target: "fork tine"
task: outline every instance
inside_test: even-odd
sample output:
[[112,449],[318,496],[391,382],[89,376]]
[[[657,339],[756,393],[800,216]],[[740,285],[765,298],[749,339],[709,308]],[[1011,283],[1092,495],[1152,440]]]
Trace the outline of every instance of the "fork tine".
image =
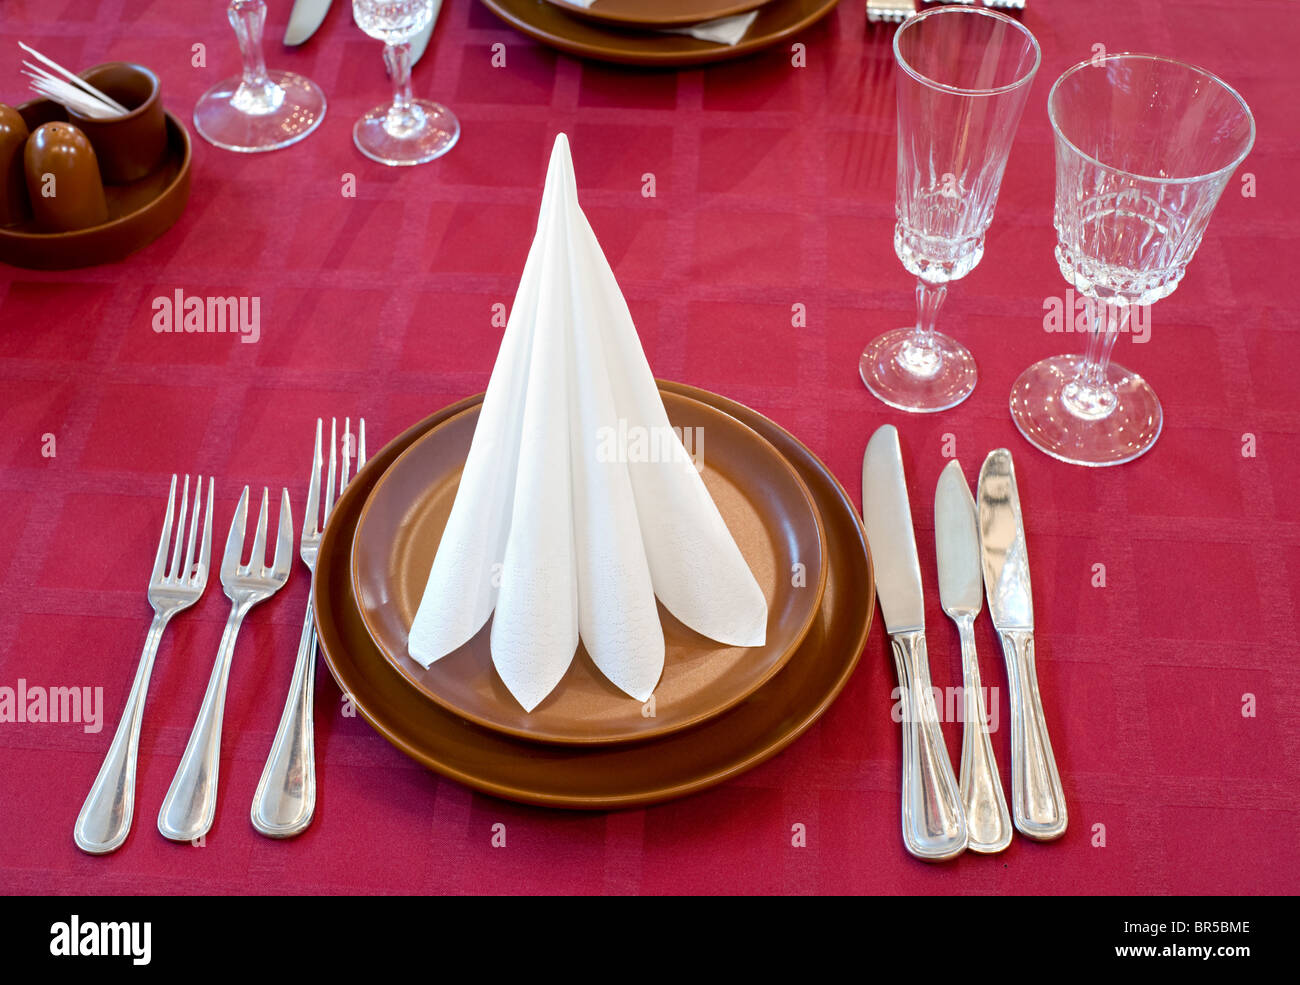
[[337,492],[340,496],[350,477],[350,466],[353,455],[352,442],[352,435],[350,429],[350,418],[345,417],[345,428],[342,447],[342,469]]
[[264,487],[253,544],[248,566],[253,571],[261,571],[265,566],[265,550],[267,533],[269,489]]
[[302,536],[307,538],[316,536],[320,530],[320,519],[319,512],[322,463],[322,420],[318,418],[316,427],[314,452],[308,491],[303,521]]
[[214,487],[214,480],[210,475],[203,531],[203,537],[198,564],[193,577],[193,584],[201,590],[205,587],[209,569],[212,532],[212,522]]
[[193,557],[199,516],[202,506],[202,478],[201,473],[197,478],[194,508],[191,516],[183,567],[172,575],[183,581],[189,578],[192,571]]
[[366,443],[365,418],[359,418],[359,434],[358,453],[356,467],[357,472],[359,472],[367,460]]
[[336,454],[337,444],[336,419],[332,417],[331,424],[330,455],[329,461],[328,478],[326,489],[325,517],[327,521],[334,505],[334,486],[336,475]]
[[177,476],[173,474],[170,488],[168,505],[153,568],[150,579],[151,583],[160,581],[163,576],[172,527],[174,508],[174,497],[177,481]]
[[182,499],[179,511],[175,519],[176,529],[176,536],[170,563],[166,577],[171,581],[178,577],[188,506],[188,490],[190,481],[188,473],[184,478]]
[[223,557],[221,572],[223,581],[234,575],[240,563],[247,522],[249,491],[247,484],[243,490],[232,520]]
[[277,530],[277,539],[272,571],[273,576],[278,580],[282,581],[287,578],[292,561],[293,543],[293,529],[289,494],[287,488],[283,488],[279,522]]

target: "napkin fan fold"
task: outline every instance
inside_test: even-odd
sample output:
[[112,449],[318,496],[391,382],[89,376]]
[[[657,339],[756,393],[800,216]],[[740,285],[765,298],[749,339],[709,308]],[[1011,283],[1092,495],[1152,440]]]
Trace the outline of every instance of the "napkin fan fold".
[[761,646],[766,641],[767,603],[681,439],[672,429],[623,295],[580,206],[567,138],[560,133],[552,150],[537,228],[483,402],[458,491],[409,635],[409,655],[426,667],[468,642],[494,614],[489,645],[494,666],[512,695],[530,712],[557,686],[573,659],[580,637],[597,668],[614,684],[637,701],[649,700],[664,669],[664,639],[655,600],[694,631],[729,646]]

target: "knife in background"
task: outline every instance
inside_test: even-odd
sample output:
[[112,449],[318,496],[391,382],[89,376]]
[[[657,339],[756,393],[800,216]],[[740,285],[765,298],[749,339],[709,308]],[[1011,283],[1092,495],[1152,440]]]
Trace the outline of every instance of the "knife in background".
[[936,555],[942,608],[959,628],[963,668],[963,737],[959,784],[968,830],[970,850],[987,854],[1001,851],[1009,845],[1014,831],[987,729],[987,717],[974,636],[974,624],[983,604],[983,585],[976,506],[960,464],[954,459],[942,471],[936,488],[934,507]]
[[304,43],[318,29],[331,5],[331,0],[296,0],[291,13],[283,40],[285,45],[294,46]]
[[1023,524],[1011,453],[1004,448],[991,452],[982,466],[978,486],[978,509],[983,573],[989,608],[1006,659],[1012,727],[1012,804],[1015,826],[1027,837],[1046,841],[1061,837],[1067,826],[1067,810],[1040,699],[1035,667],[1032,598]]
[[967,847],[967,829],[957,785],[943,739],[932,694],[924,629],[924,606],[919,564],[897,430],[890,424],[876,430],[867,446],[863,462],[863,517],[873,560],[877,594],[890,638],[905,710],[903,721],[902,830],[907,849],[917,857],[934,862],[959,855]]
[[443,0],[433,0],[431,17],[428,25],[417,34],[410,42],[410,57],[412,67],[418,62],[426,50],[439,15]]

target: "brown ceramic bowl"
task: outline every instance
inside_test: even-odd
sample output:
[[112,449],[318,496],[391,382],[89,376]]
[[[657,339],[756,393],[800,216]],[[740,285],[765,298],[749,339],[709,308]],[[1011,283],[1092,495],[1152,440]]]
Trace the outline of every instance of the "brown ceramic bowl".
[[[190,185],[191,143],[186,127],[174,116],[167,112],[167,151],[157,170],[129,184],[105,184],[109,220],[105,224],[68,232],[44,233],[30,221],[0,230],[0,262],[33,269],[65,269],[89,266],[117,261],[153,241],[178,220],[188,200]],[[17,107],[31,131],[47,122],[68,120],[64,108],[47,100],[39,100]]]
[[130,110],[125,116],[105,120],[86,117],[73,110],[67,110],[68,120],[85,133],[95,150],[104,184],[123,184],[136,181],[155,171],[163,160],[168,150],[167,124],[161,100],[158,77],[150,70],[134,63],[111,62],[96,66],[79,74],[82,78]]

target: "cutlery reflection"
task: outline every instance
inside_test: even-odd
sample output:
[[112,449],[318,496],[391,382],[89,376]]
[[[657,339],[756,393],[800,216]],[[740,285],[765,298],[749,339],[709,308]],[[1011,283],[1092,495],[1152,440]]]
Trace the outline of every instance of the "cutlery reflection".
[[902,831],[907,850],[921,859],[935,861],[956,857],[967,847],[968,832],[957,785],[943,740],[932,692],[924,627],[924,606],[919,565],[897,431],[891,424],[878,428],[868,443],[863,462],[863,516],[874,565],[877,592],[890,640],[903,700]]
[[291,560],[293,533],[288,491],[283,489],[273,566],[264,566],[268,515],[268,492],[264,490],[249,564],[240,565],[248,512],[249,488],[245,486],[232,520],[221,567],[221,582],[232,605],[200,712],[177,771],[160,809],[158,820],[159,831],[170,840],[192,841],[209,831],[215,815],[222,722],[231,661],[238,632],[248,611],[280,589],[287,581]]
[[956,623],[960,635],[963,669],[963,739],[960,775],[960,791],[966,817],[971,850],[983,853],[1000,852],[1009,845],[1013,829],[987,729],[987,715],[974,639],[974,623],[982,607],[983,590],[979,541],[975,503],[958,461],[953,460],[943,469],[936,488],[934,510],[937,561],[941,601],[945,613]]
[[[202,537],[197,563],[194,556],[199,514],[202,510],[202,476],[198,478],[187,539],[184,532],[188,505],[189,475],[185,478],[179,515],[174,514],[177,477],[173,474],[165,519],[148,587],[148,599],[155,612],[123,714],[109,750],[78,817],[73,833],[77,846],[90,854],[106,854],[123,845],[132,824],[138,747],[145,702],[154,660],[163,632],[173,615],[193,605],[201,596],[206,585],[210,559],[213,481],[210,477]],[[169,564],[167,556],[174,519],[177,535]],[[181,542],[187,543],[182,564]]]
[[1067,826],[1067,810],[1040,699],[1035,667],[1033,605],[1023,524],[1012,458],[1006,448],[990,452],[981,469],[978,487],[979,526],[983,572],[990,612],[999,636],[1007,666],[1012,727],[1012,807],[1016,827],[1027,837],[1048,841],[1062,836]]

